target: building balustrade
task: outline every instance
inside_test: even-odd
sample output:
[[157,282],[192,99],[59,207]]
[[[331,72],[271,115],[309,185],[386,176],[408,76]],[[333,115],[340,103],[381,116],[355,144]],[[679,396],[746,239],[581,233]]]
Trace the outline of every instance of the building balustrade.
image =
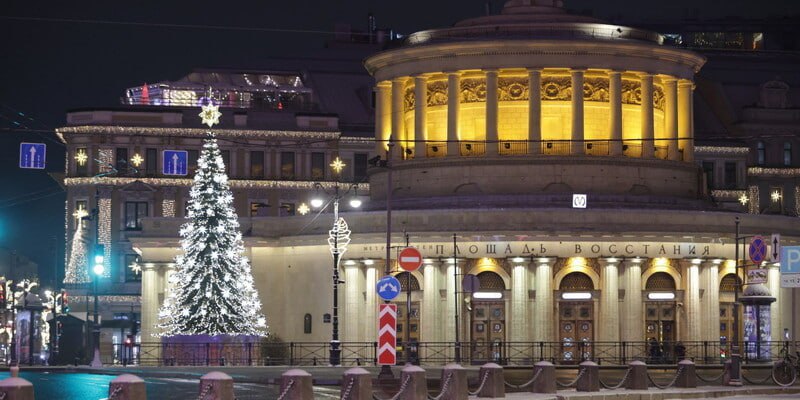
[[460,141],[460,156],[482,156],[486,154],[486,143],[482,141]]
[[[471,140],[457,142],[460,156],[467,157],[475,157],[499,155],[504,156],[519,156],[528,155],[531,146],[538,146],[541,151],[536,154],[562,156],[576,155],[599,156],[612,156],[614,140],[590,140],[576,141],[583,144],[577,148],[583,149],[583,153],[573,154],[572,145],[576,140],[553,140],[532,141],[520,140],[499,140],[496,155],[487,150],[489,141]],[[404,159],[439,158],[447,156],[447,141],[424,141],[424,155],[418,155],[407,149]],[[641,158],[643,154],[643,144],[639,141],[623,141],[621,147],[623,156],[631,158]],[[654,146],[654,159],[669,160],[669,147],[665,144],[658,144]],[[684,149],[680,149],[677,153],[677,161],[685,161]],[[668,142],[668,139],[654,139],[658,143]]]

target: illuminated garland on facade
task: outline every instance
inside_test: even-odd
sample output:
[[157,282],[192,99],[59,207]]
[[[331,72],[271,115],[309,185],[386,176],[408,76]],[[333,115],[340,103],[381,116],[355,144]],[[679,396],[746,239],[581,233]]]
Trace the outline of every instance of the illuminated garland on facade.
[[695,146],[695,153],[712,154],[725,154],[742,155],[746,155],[750,153],[750,148],[746,147],[739,147],[717,146]]
[[758,214],[760,211],[759,189],[758,186],[751,186],[748,188],[749,194],[749,207],[748,212],[752,214]]
[[795,202],[795,214],[796,216],[800,216],[800,186],[795,186],[795,198],[794,196]]
[[107,278],[111,276],[111,256],[112,251],[111,238],[112,202],[111,198],[104,197],[99,199],[99,211],[98,242],[104,246],[104,252],[105,256],[104,263],[105,268],[104,269],[103,276]]
[[[201,128],[171,128],[149,127],[105,126],[70,126],[56,129],[56,133],[65,144],[64,134],[80,134],[140,136],[184,136],[202,138],[207,136],[208,131]],[[243,138],[260,138],[264,139],[275,138],[312,139],[335,140],[339,139],[341,133],[337,131],[326,132],[322,131],[289,131],[223,129],[215,130],[215,134],[222,139],[226,137]]]
[[171,218],[175,217],[176,213],[176,203],[174,199],[162,199],[162,216],[164,217]]
[[114,164],[114,149],[103,148],[98,150],[98,158],[100,162],[98,166],[98,171],[101,173],[107,173],[112,170]]
[[733,199],[737,199],[741,196],[747,192],[744,190],[711,190],[711,196],[715,198]]
[[[64,185],[68,187],[77,186],[92,186],[96,185],[117,186],[124,186],[137,181],[153,186],[179,186],[188,187],[192,185],[193,180],[184,178],[147,178],[117,177],[77,177],[73,178],[64,178]],[[230,180],[228,185],[232,188],[241,189],[267,189],[271,188],[280,189],[316,189],[317,182],[305,181],[260,180]],[[328,189],[335,189],[336,182],[318,182],[321,187]],[[365,183],[360,183],[358,187],[360,192],[369,190],[369,184]]]
[[750,167],[747,171],[748,175],[759,176],[779,176],[796,177],[800,177],[800,168],[774,168],[754,167]]

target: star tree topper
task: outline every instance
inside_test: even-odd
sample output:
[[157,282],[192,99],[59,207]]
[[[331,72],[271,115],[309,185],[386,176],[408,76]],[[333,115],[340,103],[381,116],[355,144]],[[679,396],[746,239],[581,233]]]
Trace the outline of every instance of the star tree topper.
[[206,125],[210,128],[214,125],[219,124],[219,119],[222,114],[218,111],[219,107],[215,105],[211,102],[210,102],[202,107],[202,112],[198,115],[202,118],[202,123]]

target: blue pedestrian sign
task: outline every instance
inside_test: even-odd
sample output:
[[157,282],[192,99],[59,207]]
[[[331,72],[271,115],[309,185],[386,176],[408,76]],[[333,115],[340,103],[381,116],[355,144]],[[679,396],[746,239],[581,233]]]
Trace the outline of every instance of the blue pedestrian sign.
[[46,161],[46,145],[43,143],[23,143],[20,144],[20,150],[19,167],[26,169],[45,169]]
[[780,272],[783,274],[800,274],[800,246],[784,246],[781,250]]
[[392,300],[398,296],[401,290],[401,285],[398,279],[392,276],[385,276],[378,281],[376,287],[377,292],[378,296],[384,300],[388,301]]
[[167,175],[180,175],[182,176],[187,175],[188,171],[187,165],[188,159],[188,151],[172,150],[163,150],[162,174]]

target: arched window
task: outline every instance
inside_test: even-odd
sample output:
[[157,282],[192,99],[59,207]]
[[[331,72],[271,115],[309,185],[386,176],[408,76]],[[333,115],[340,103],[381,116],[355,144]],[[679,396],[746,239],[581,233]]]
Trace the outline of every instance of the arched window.
[[312,319],[311,314],[306,313],[304,317],[304,333],[307,334],[311,334],[312,332]]
[[672,276],[665,272],[656,272],[649,277],[646,283],[646,290],[665,290],[674,291],[676,288],[675,282]]
[[792,164],[792,146],[790,142],[785,142],[783,148],[783,155],[784,165],[787,166],[791,166]]
[[571,272],[565,276],[560,283],[559,288],[562,291],[579,291],[594,290],[594,284],[589,276],[581,272]]
[[[408,289],[408,285],[410,282],[410,286],[412,291],[419,291],[420,287],[419,283],[416,277],[408,272],[402,272],[395,275],[395,278],[399,280],[401,285],[401,290],[405,293]],[[409,278],[411,279],[409,283]]]
[[760,165],[764,165],[765,163],[765,146],[764,142],[760,141],[757,144],[757,164]]

